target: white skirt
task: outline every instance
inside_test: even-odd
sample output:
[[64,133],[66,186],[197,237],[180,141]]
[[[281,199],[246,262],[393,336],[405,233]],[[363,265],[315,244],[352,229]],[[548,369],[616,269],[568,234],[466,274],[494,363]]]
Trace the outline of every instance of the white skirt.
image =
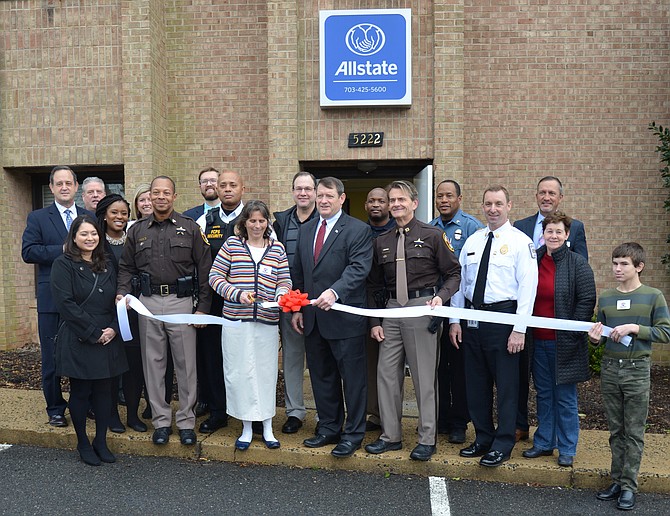
[[252,322],[243,322],[237,327],[222,326],[222,343],[223,367],[226,390],[227,414],[240,420],[261,421],[274,417],[276,410],[276,387],[278,375],[278,326]]

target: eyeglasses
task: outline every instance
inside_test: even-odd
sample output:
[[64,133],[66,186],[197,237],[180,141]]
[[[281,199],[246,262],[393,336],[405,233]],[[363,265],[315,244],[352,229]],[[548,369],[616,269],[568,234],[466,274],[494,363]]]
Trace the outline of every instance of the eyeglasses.
[[314,191],[314,188],[312,187],[295,187],[294,186],[293,191],[297,192],[301,192],[310,193]]
[[217,179],[202,179],[199,181],[200,185],[205,185],[209,184],[216,185],[217,181]]

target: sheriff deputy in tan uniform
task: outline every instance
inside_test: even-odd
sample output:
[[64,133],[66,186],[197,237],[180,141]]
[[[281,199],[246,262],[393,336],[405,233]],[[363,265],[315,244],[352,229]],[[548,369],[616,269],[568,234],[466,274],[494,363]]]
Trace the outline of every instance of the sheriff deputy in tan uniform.
[[[209,314],[211,299],[208,277],[212,262],[209,245],[197,222],[172,210],[176,196],[174,180],[165,176],[159,176],[152,180],[150,194],[154,213],[136,223],[129,230],[119,266],[117,298],[132,292],[131,283],[133,277],[139,277],[142,294],[139,299],[154,315],[192,314],[195,303],[195,314]],[[190,325],[165,323],[144,317],[139,317],[139,328],[144,374],[152,410],[154,430],[152,441],[158,445],[166,444],[172,431],[171,407],[164,399],[168,344],[171,350],[178,382],[179,408],[176,413],[176,422],[182,445],[196,444],[194,407],[197,400],[196,347],[196,328]]]
[[[460,281],[460,266],[451,246],[440,229],[417,220],[414,216],[418,203],[418,193],[413,184],[406,181],[394,181],[387,187],[390,209],[398,227],[380,235],[375,241],[373,263],[368,280],[369,306],[375,306],[371,297],[385,287],[389,295],[388,308],[407,306],[442,306],[458,289]],[[365,447],[369,453],[377,454],[402,448],[401,413],[405,359],[409,365],[419,408],[419,442],[410,455],[410,459],[428,461],[436,450],[437,424],[436,374],[438,359],[438,334],[429,332],[430,316],[416,318],[410,318],[371,319],[371,336],[380,343],[377,377],[377,383],[382,431],[381,438]]]

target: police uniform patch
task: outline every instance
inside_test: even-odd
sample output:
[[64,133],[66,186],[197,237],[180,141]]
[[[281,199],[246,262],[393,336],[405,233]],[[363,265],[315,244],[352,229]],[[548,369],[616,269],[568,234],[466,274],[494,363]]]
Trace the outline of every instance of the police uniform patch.
[[503,255],[507,254],[509,251],[509,246],[506,244],[504,244],[500,249],[500,253]]
[[449,241],[445,233],[442,233],[442,237],[444,242],[451,252],[455,252],[455,251],[452,245]]
[[207,238],[202,229],[203,228],[198,228],[200,229],[200,233],[203,240],[206,245],[209,246],[210,244]]
[[528,245],[530,252],[530,254],[533,259],[537,259],[536,251],[533,243],[529,243]]

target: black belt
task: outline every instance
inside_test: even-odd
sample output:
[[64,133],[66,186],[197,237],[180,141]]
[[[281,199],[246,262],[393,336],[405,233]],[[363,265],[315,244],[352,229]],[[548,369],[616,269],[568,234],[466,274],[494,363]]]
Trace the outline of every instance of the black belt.
[[[421,298],[421,297],[434,296],[436,292],[435,286],[434,287],[426,288],[418,290],[412,290],[408,291],[408,299]],[[396,291],[390,291],[390,298],[397,299]]]
[[503,311],[511,309],[516,309],[517,304],[517,300],[508,300],[492,303],[482,303],[479,307],[475,307],[469,300],[466,301],[469,307],[487,311]]
[[157,295],[166,296],[172,294],[177,294],[177,284],[163,284],[161,285],[151,285],[151,295]]

